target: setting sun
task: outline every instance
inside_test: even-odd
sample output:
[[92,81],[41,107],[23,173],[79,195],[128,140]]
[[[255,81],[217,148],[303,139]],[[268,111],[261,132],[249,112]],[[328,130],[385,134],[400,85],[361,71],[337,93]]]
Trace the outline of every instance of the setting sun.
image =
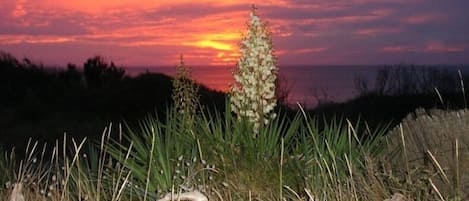
[[231,45],[229,44],[219,42],[215,41],[207,40],[202,40],[204,41],[200,41],[193,43],[186,43],[184,44],[193,45],[197,47],[204,48],[212,48],[218,50],[222,50],[229,51],[233,49]]

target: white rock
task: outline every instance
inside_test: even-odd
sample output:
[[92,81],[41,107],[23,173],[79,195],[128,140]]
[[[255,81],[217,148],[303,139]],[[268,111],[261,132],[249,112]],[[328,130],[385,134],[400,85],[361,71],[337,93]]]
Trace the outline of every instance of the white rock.
[[405,201],[405,196],[399,193],[394,193],[396,194],[393,194],[392,198],[386,199],[383,201]]
[[25,199],[22,193],[23,185],[22,183],[16,183],[15,182],[14,187],[11,193],[9,201],[25,201]]
[[169,193],[167,194],[162,198],[157,201],[174,201],[178,200],[185,201],[208,201],[208,199],[205,195],[200,192],[196,190],[195,191],[182,193],[181,194]]

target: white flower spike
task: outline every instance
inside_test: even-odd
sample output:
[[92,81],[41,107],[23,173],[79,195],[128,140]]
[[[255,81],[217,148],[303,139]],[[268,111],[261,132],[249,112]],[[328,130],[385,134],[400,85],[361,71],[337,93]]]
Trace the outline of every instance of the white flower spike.
[[248,33],[244,36],[240,46],[241,56],[238,62],[236,71],[234,74],[234,84],[231,90],[230,98],[232,110],[238,115],[238,118],[247,118],[254,126],[254,132],[258,133],[260,127],[268,124],[271,119],[275,117],[273,110],[276,105],[275,88],[275,82],[277,78],[278,69],[276,66],[275,58],[273,51],[270,31],[265,23],[262,23],[256,12],[257,8],[253,5],[250,15],[250,20],[248,24]]

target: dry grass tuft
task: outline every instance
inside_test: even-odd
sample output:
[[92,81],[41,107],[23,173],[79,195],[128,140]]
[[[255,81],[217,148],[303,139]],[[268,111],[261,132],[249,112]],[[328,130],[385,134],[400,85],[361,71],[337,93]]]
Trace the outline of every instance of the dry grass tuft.
[[427,171],[429,178],[428,182],[432,185],[437,193],[447,194],[456,199],[469,198],[469,175],[464,170],[469,170],[469,112],[466,110],[453,111],[435,110],[428,110],[418,109],[413,113],[408,115],[399,126],[388,133],[387,140],[390,146],[389,151],[401,156],[392,162],[395,168],[404,171],[408,174],[415,173],[417,169]]

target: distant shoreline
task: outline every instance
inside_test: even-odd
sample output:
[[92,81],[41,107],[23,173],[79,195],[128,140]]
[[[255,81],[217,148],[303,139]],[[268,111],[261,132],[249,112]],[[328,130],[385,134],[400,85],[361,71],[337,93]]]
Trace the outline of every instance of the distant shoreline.
[[[290,91],[289,104],[301,103],[306,107],[311,109],[316,107],[320,101],[325,102],[329,101],[338,103],[345,102],[354,98],[359,95],[355,88],[354,83],[357,76],[362,76],[366,78],[370,81],[370,85],[374,85],[375,72],[382,67],[391,65],[312,65],[308,66],[304,65],[285,65],[280,67],[279,71],[281,80],[286,78],[286,86]],[[196,81],[208,87],[209,88],[225,92],[229,91],[229,85],[233,82],[231,72],[235,70],[235,67],[219,66],[206,66],[198,65],[196,66],[191,66],[193,77]],[[130,66],[125,68],[127,76],[136,76],[141,73],[149,72],[156,73],[162,73],[169,76],[173,76],[175,72],[175,66]],[[469,65],[425,65],[425,67],[440,68],[445,68],[456,73],[458,69],[462,69],[463,74],[469,74]]]

